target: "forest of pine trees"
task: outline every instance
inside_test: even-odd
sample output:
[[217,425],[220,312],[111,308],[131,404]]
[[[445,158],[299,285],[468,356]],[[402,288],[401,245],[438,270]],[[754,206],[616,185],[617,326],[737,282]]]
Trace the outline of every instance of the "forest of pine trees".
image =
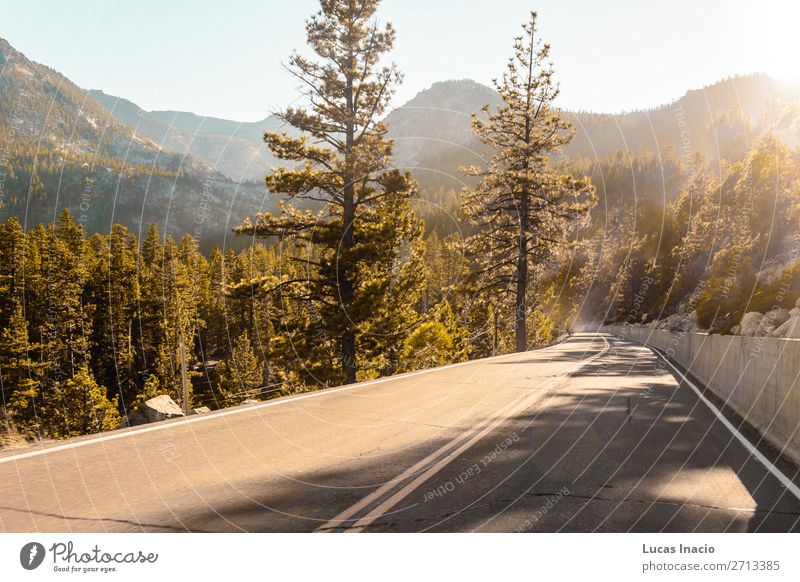
[[[207,257],[189,234],[177,240],[151,226],[143,240],[118,224],[108,235],[89,235],[65,210],[56,222],[25,232],[16,217],[0,225],[0,378],[5,428],[30,437],[62,438],[113,429],[144,400],[164,393],[181,402],[180,335],[185,338],[190,383],[189,406],[216,408],[340,384],[346,379],[340,366],[339,335],[331,332],[314,302],[298,300],[298,286],[313,294],[313,283],[308,280],[309,249],[302,244],[256,243],[240,251],[214,249]],[[403,301],[387,302],[367,319],[369,327],[359,338],[360,355],[358,381],[507,351],[513,345],[512,330],[502,319],[497,325],[485,298],[465,283],[466,266],[458,237],[440,237],[435,229],[425,237],[418,229],[412,275],[404,275],[402,264],[395,281],[384,284]],[[364,285],[384,289],[381,270],[370,269]],[[551,331],[544,328],[537,340],[550,341]],[[537,312],[531,321],[543,319]]]
[[645,154],[637,157],[621,153],[596,163],[578,159],[567,161],[563,170],[591,176],[596,184],[603,184],[606,203],[595,211],[591,226],[578,234],[556,267],[549,271],[547,289],[539,289],[549,317],[565,321],[635,323],[662,320],[675,313],[695,311],[699,327],[713,333],[728,333],[747,311],[767,312],[774,307],[792,308],[800,294],[800,155],[771,133],[764,134],[740,160],[710,164],[701,159],[679,160],[668,150],[661,157]]
[[[573,133],[551,104],[558,91],[549,62],[549,46],[538,38],[535,13],[515,42],[507,70],[496,85],[503,102],[498,109],[475,115],[475,135],[495,153],[485,166],[462,169],[480,180],[472,190],[422,192],[408,175],[391,168],[392,145],[383,119],[400,73],[384,60],[396,37],[393,27],[376,23],[377,0],[321,0],[321,11],[307,22],[308,43],[314,58],[293,53],[288,68],[302,84],[305,107],[289,108],[280,115],[297,133],[266,133],[265,143],[285,164],[266,175],[267,190],[280,199],[279,212],[259,214],[235,228],[240,250],[215,248],[205,254],[190,233],[177,238],[151,225],[140,238],[120,224],[100,234],[65,211],[53,222],[31,220],[27,229],[13,216],[0,225],[0,390],[5,431],[29,438],[62,438],[114,429],[145,400],[164,393],[181,402],[183,353],[188,374],[189,406],[217,408],[540,346],[579,322],[653,321],[682,309],[691,295],[700,325],[713,332],[727,333],[746,310],[765,310],[777,300],[790,307],[800,294],[800,269],[792,258],[800,247],[800,155],[769,133],[740,158],[711,166],[701,159],[681,160],[668,150],[657,155],[623,153],[597,160],[557,157]],[[35,206],[41,189],[37,176],[64,169],[55,154],[37,153],[35,166],[25,144],[18,144],[6,161],[7,211],[27,203]],[[771,260],[780,275],[767,281],[757,276],[758,267]]]

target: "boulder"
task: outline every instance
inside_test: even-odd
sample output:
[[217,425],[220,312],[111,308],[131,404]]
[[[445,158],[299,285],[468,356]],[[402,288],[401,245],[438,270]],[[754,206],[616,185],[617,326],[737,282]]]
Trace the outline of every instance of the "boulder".
[[736,325],[735,325],[731,328],[730,333],[732,335],[740,335],[739,333],[740,329],[740,325],[738,324]]
[[193,411],[194,414],[198,414],[207,413],[211,411],[209,407],[205,406],[200,406],[202,407],[194,408]]
[[792,317],[772,332],[771,336],[774,337],[789,339],[800,339],[800,315]]
[[700,331],[701,328],[697,322],[697,315],[696,311],[692,311],[688,313],[684,319],[684,327],[685,331],[694,333]]
[[755,335],[756,331],[764,316],[763,314],[756,312],[748,312],[743,315],[739,325],[739,335],[751,337]]
[[691,312],[687,314],[679,313],[671,315],[665,319],[658,322],[657,329],[666,330],[673,332],[695,332],[699,330],[696,320],[696,312]]
[[782,308],[775,308],[765,315],[765,319],[769,319],[771,324],[776,328],[779,327],[788,320],[791,316],[790,312],[786,309]]
[[241,402],[241,405],[245,405],[256,404],[260,401],[258,401],[254,399],[246,399]]
[[673,332],[684,331],[683,326],[683,316],[679,314],[673,314],[667,318],[666,323],[666,327],[668,330]]
[[147,400],[143,403],[132,413],[128,416],[127,425],[131,426],[141,424],[149,423],[184,416],[184,413],[180,406],[171,399],[168,395],[163,394]]
[[767,313],[760,322],[756,330],[755,335],[759,337],[764,337],[768,336],[790,318],[790,314],[786,309],[780,308],[775,308]]

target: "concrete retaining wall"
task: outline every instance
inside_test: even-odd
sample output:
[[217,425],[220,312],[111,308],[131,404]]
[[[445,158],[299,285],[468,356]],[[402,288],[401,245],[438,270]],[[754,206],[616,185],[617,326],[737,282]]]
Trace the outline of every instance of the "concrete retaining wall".
[[607,326],[602,329],[624,339],[631,339],[660,349],[686,369],[753,426],[773,445],[796,463],[800,465],[800,340],[712,335],[661,331],[639,326]]

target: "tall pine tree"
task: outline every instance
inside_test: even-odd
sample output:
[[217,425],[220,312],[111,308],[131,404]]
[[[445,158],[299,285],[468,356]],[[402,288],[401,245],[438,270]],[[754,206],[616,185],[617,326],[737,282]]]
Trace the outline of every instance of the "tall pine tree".
[[553,172],[549,157],[572,139],[571,127],[552,107],[559,90],[553,81],[553,69],[549,62],[550,46],[538,38],[535,11],[523,27],[524,35],[515,39],[514,52],[501,79],[494,84],[503,101],[494,113],[486,106],[487,121],[473,116],[473,128],[477,137],[495,152],[486,169],[474,167],[462,168],[463,173],[483,178],[477,188],[465,195],[464,206],[465,213],[478,230],[469,242],[469,250],[480,266],[478,273],[483,291],[512,294],[516,351],[528,350],[527,320],[531,307],[532,271],[552,254],[555,246],[563,239],[569,225],[585,215],[594,203],[594,191],[588,179],[577,179]]
[[[285,110],[279,117],[300,132],[300,137],[267,131],[264,140],[276,156],[293,165],[276,169],[265,179],[269,191],[291,197],[279,216],[260,214],[254,223],[247,221],[237,232],[294,240],[304,251],[292,253],[290,259],[303,265],[301,276],[286,276],[279,284],[285,297],[306,303],[306,326],[314,327],[301,335],[325,335],[338,347],[341,371],[331,381],[355,382],[359,365],[359,339],[369,328],[372,315],[385,313],[384,306],[393,300],[392,266],[409,246],[418,254],[422,251],[411,243],[419,234],[418,220],[395,220],[399,210],[412,216],[406,206],[415,189],[408,176],[390,168],[392,142],[386,137],[387,127],[381,120],[401,76],[394,64],[382,64],[382,58],[394,43],[395,33],[391,25],[380,25],[375,18],[379,0],[321,0],[321,11],[307,21],[307,43],[317,56],[312,60],[295,51],[287,68],[301,83],[305,106]],[[299,203],[321,206],[319,213],[301,209]]]

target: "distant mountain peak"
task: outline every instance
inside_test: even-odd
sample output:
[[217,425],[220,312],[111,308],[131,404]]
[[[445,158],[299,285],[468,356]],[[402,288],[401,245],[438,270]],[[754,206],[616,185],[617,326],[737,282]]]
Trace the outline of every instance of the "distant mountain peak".
[[[564,154],[596,159],[622,152],[637,154],[647,151],[654,153],[666,151],[700,153],[707,159],[735,159],[745,151],[744,144],[781,123],[786,127],[792,125],[784,119],[788,105],[780,105],[798,98],[800,90],[786,90],[763,72],[730,77],[689,92],[671,102],[646,109],[616,114],[561,111],[576,127],[575,139],[564,149]],[[473,136],[469,115],[487,104],[492,108],[501,102],[500,96],[491,88],[469,79],[436,82],[387,116],[390,135],[395,140],[394,157],[398,167],[413,172],[424,186],[461,189],[466,179],[459,174],[459,166],[483,162],[484,147]],[[686,135],[691,135],[690,143],[686,143]],[[793,110],[792,120],[799,114]]]
[[488,103],[495,103],[499,101],[497,93],[489,87],[470,79],[461,79],[459,80],[449,80],[437,82],[416,94],[412,99],[397,109],[399,110],[417,107],[432,106],[448,108],[470,114],[475,110],[474,105],[481,102],[481,106]]
[[6,39],[0,37],[0,55],[5,58],[9,58],[16,55],[21,55],[13,47]]

